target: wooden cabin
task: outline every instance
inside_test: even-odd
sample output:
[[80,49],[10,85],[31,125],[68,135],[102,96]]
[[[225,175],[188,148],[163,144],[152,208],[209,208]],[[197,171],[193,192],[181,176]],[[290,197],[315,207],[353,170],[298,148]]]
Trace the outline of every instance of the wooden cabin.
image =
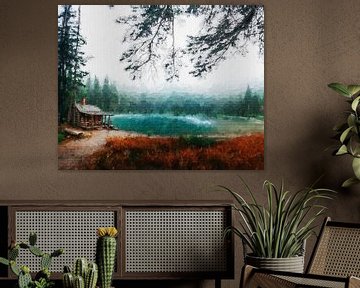
[[99,107],[92,105],[87,104],[84,97],[81,102],[77,103],[75,102],[72,107],[71,116],[71,122],[74,127],[80,127],[84,129],[95,129],[105,127],[110,127],[110,117],[112,114],[102,111]]

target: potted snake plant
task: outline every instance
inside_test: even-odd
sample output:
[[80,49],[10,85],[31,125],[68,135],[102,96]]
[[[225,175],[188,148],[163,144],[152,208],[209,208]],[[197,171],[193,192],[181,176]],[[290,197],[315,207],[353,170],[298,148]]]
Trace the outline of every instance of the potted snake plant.
[[264,186],[267,196],[267,201],[266,205],[260,204],[249,187],[242,179],[245,188],[245,192],[250,197],[251,201],[247,201],[241,194],[223,186],[220,187],[231,194],[235,200],[233,207],[239,215],[239,226],[228,227],[225,232],[227,233],[231,232],[240,237],[244,246],[244,257],[245,263],[255,267],[281,271],[298,272],[302,273],[304,269],[304,251],[305,241],[313,234],[316,227],[316,220],[325,213],[326,207],[319,204],[319,200],[330,199],[334,191],[327,189],[323,189],[305,188],[295,193],[285,190],[283,184],[278,188],[268,180],[264,181]]
[[334,131],[337,133],[336,137],[339,141],[339,144],[333,154],[337,156],[348,155],[352,156],[352,165],[354,176],[350,178],[343,182],[342,187],[348,187],[352,185],[360,183],[360,106],[360,85],[346,85],[339,83],[332,83],[327,86],[332,89],[342,96],[346,97],[347,101],[351,107],[347,113],[347,117],[346,122],[340,124],[334,127]]

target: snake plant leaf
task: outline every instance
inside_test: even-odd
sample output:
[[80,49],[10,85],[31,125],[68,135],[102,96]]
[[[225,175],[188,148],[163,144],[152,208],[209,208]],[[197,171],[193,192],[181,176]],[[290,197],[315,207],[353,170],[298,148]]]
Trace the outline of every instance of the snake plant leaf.
[[348,84],[347,89],[351,96],[353,96],[359,93],[360,91],[360,85],[349,85]]
[[353,111],[357,111],[356,110],[359,104],[360,98],[360,96],[356,97],[352,102],[351,107]]
[[343,188],[347,188],[353,185],[358,184],[360,183],[360,180],[355,177],[351,177],[353,178],[350,178],[343,182],[342,186]]
[[347,146],[346,145],[342,145],[338,150],[336,153],[337,156],[347,154],[348,152]]
[[356,177],[356,178],[360,180],[360,158],[354,157],[352,164],[352,166],[354,173]]
[[352,129],[354,127],[350,126],[352,127],[349,127],[341,134],[340,139],[341,143],[345,143],[344,142],[346,139],[349,133]]
[[332,89],[341,95],[350,98],[351,96],[351,94],[349,90],[348,91],[348,86],[340,83],[331,83],[327,85],[329,86],[328,87]]

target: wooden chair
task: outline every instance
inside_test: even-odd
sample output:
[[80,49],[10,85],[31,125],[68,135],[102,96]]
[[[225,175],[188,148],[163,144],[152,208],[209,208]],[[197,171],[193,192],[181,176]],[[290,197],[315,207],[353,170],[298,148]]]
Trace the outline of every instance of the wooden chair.
[[298,287],[312,287],[353,288],[360,287],[360,248],[360,224],[351,223],[333,222],[330,218],[326,218],[323,225],[305,274],[286,272],[282,272],[260,269],[247,265],[243,268],[240,287],[245,288],[249,288]]

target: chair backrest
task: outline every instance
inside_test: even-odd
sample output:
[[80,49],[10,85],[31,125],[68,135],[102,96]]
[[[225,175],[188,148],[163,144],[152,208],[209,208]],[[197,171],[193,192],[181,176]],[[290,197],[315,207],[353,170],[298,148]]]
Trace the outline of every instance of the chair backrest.
[[326,218],[322,228],[312,256],[311,257],[307,271],[307,273],[322,275],[337,276],[353,276],[360,277],[360,224],[351,223],[333,222],[330,218]]

